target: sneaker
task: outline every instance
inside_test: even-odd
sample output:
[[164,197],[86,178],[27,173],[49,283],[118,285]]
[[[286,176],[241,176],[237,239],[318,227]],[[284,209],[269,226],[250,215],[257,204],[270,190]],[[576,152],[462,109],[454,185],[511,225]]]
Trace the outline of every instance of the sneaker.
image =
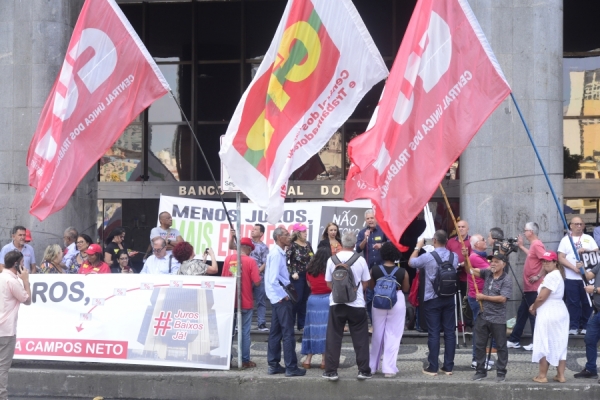
[[578,330],[574,329],[570,329],[569,331],[569,335],[576,335],[578,334]]
[[431,376],[437,376],[437,372],[432,370],[430,366],[428,366],[428,367],[422,370],[423,374]]
[[257,329],[259,330],[257,331],[268,332],[269,330],[269,329],[266,325],[266,324],[263,323],[263,324],[258,325]]
[[[487,371],[490,371],[494,362],[493,360],[489,360],[486,366]],[[475,361],[473,361],[470,368],[475,370],[477,366],[477,362]]]
[[370,379],[372,378],[372,374],[369,372],[370,373],[363,372],[359,372],[357,378],[357,379],[362,380]]
[[447,375],[452,375],[453,373],[452,371],[448,371],[445,367],[441,367],[440,370]]
[[331,373],[324,372],[321,377],[330,381],[337,381],[339,378],[337,372],[329,372]]
[[587,329],[581,329],[579,332],[580,335],[585,335],[587,331],[585,330]]
[[501,383],[499,382],[504,382],[505,380],[505,375],[503,374],[498,374],[496,378],[496,382]]
[[269,366],[268,371],[268,375],[280,374],[286,372],[286,369],[279,364],[278,363],[276,367],[273,367]]
[[598,376],[597,372],[591,372],[586,369],[585,369],[580,372],[575,374],[574,373],[574,378],[592,378],[597,379],[598,377]]
[[528,351],[532,351],[533,349],[533,342],[532,344],[524,346],[523,347],[524,350]]
[[488,376],[487,375],[486,373],[477,372],[472,378],[473,381],[479,381],[484,379]]
[[295,370],[287,371],[286,369],[285,376],[287,377],[304,376],[306,373],[306,369],[300,368],[296,368]]
[[519,342],[515,342],[507,341],[507,348],[514,348],[516,349],[521,347],[520,343]]

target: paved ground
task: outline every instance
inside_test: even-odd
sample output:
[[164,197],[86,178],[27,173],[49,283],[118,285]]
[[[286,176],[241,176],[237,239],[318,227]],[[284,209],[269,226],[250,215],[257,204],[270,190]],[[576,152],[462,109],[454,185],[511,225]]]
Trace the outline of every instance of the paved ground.
[[[537,384],[530,379],[537,374],[537,364],[531,363],[531,353],[520,349],[510,349],[507,381],[501,385],[494,382],[495,370],[490,371],[488,380],[472,383],[471,349],[462,347],[456,351],[454,375],[424,376],[421,371],[427,356],[427,346],[423,344],[403,344],[397,361],[400,372],[395,378],[387,379],[377,373],[372,380],[358,382],[354,354],[351,343],[343,343],[338,382],[327,382],[321,378],[320,356],[313,356],[313,366],[303,378],[286,378],[280,375],[270,376],[266,374],[267,368],[266,358],[267,344],[263,341],[252,343],[251,357],[258,367],[241,371],[236,369],[237,349],[234,345],[234,361],[231,371],[215,371],[104,364],[15,361],[10,374],[9,390],[13,399],[92,399],[96,396],[102,396],[106,399],[228,399],[232,398],[259,399],[337,398],[376,399],[397,397],[401,393],[403,399],[420,398],[442,399],[461,398],[509,399],[537,399],[544,400],[574,396],[578,399],[600,397],[600,386],[595,379],[582,381],[573,378],[574,373],[580,371],[585,363],[585,350],[580,347],[569,348],[567,364],[567,383]],[[301,361],[300,346],[298,342],[296,350]],[[555,373],[552,367],[549,376]]]

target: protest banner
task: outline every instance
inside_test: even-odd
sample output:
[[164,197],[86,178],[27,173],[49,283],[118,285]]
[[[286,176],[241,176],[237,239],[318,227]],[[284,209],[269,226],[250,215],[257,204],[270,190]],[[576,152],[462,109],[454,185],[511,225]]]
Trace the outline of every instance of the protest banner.
[[235,284],[234,278],[206,276],[151,275],[143,274],[53,275],[36,274],[30,276],[32,292],[32,304],[19,310],[15,358],[20,359],[135,364],[214,369],[229,369],[230,363],[233,320]]
[[[282,218],[276,225],[268,224],[266,212],[254,203],[241,203],[242,231],[241,237],[249,237],[251,229],[257,223],[265,225],[265,234],[262,240],[270,247],[273,243],[272,234],[275,228],[282,224],[290,231],[292,225],[298,222],[306,225],[308,229],[308,240],[315,250],[326,224],[332,221],[339,226],[341,234],[350,231],[358,232],[364,226],[364,211],[371,208],[371,202],[364,200],[349,202],[340,201],[318,202],[308,202],[286,203]],[[160,196],[159,214],[164,211],[169,212],[173,219],[173,228],[178,229],[185,240],[191,243],[197,254],[201,254],[206,247],[211,247],[214,251],[218,261],[223,261],[230,252],[228,248],[229,233],[230,229],[225,212],[220,202],[167,196]],[[233,223],[237,222],[237,211],[231,202],[231,208],[227,211]]]
[[[585,252],[581,254],[581,260],[584,264],[585,271],[590,271],[597,266],[600,262],[600,251],[595,251],[591,252]],[[589,285],[594,285],[595,278],[588,280]]]

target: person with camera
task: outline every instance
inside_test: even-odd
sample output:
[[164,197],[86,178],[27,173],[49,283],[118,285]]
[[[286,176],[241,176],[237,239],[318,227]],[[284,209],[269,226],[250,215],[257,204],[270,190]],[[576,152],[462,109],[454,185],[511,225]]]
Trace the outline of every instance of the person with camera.
[[491,258],[490,269],[481,269],[473,268],[466,273],[471,273],[484,280],[483,292],[476,294],[476,300],[482,302],[483,309],[479,314],[474,329],[476,339],[475,350],[477,365],[475,374],[471,380],[481,380],[487,377],[486,348],[490,334],[497,345],[497,382],[503,382],[507,372],[506,368],[508,360],[508,354],[506,328],[506,302],[512,295],[512,281],[505,270],[508,260],[506,256],[497,250]]
[[13,250],[8,252],[4,256],[4,268],[0,274],[0,321],[3,321],[0,325],[0,399],[7,399],[8,373],[13,359],[16,343],[16,333],[18,313],[21,304],[31,305],[31,290],[29,280],[29,273],[24,267],[24,257],[21,252]]
[[[526,222],[524,229],[524,235],[531,245],[528,250],[524,245],[522,235],[518,235],[518,248],[526,254],[526,258],[523,271],[523,296],[517,314],[516,323],[508,340],[507,344],[508,348],[521,348],[520,340],[527,321],[529,319],[532,335],[535,327],[535,315],[529,312],[529,308],[535,301],[538,295],[538,289],[546,273],[542,265],[542,258],[546,251],[544,244],[538,239],[539,228],[538,224],[534,222]],[[523,346],[526,351],[532,351],[533,347],[533,342],[529,345]]]
[[[179,275],[193,275],[198,276],[218,273],[218,266],[214,252],[211,248],[206,248],[202,259],[196,258],[193,246],[187,242],[179,242],[173,247],[172,255],[181,265],[177,273]],[[207,265],[207,257],[211,257],[211,264]]]
[[[267,356],[269,375],[284,373],[286,377],[305,376],[306,370],[299,367],[295,348],[294,325],[292,296],[284,288],[290,286],[290,277],[287,267],[285,248],[290,245],[290,234],[284,227],[280,226],[273,231],[273,239],[275,244],[269,252],[267,258],[265,274],[265,292],[272,305],[271,328],[269,334]],[[280,365],[281,358],[282,342],[285,364],[285,368]]]
[[[570,315],[569,334],[572,335],[580,334],[585,335],[587,323],[592,311],[587,294],[586,294],[580,270],[583,266],[583,261],[577,261],[569,236],[569,232],[562,239],[557,250],[559,263],[565,267],[565,302]],[[580,259],[582,254],[586,252],[592,252],[598,250],[598,246],[592,237],[584,233],[585,228],[585,224],[580,217],[573,217],[570,222],[571,238],[576,249]]]
[[440,296],[434,285],[441,266],[431,253],[436,252],[442,262],[451,262],[453,267],[457,270],[458,260],[458,255],[448,250],[446,246],[448,240],[447,233],[441,229],[434,233],[433,242],[434,250],[430,253],[425,253],[419,256],[419,252],[424,245],[424,239],[419,239],[414,250],[409,259],[409,266],[416,269],[425,268],[425,289],[423,301],[424,315],[428,328],[428,366],[421,371],[427,375],[436,376],[439,368],[440,333],[443,328],[445,347],[443,365],[441,369],[446,375],[452,375],[456,347],[455,318],[455,305],[454,294],[449,296]]

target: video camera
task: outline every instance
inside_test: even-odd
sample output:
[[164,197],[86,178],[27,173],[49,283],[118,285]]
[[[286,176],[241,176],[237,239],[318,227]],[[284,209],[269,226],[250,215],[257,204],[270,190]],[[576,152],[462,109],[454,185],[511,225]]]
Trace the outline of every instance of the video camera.
[[507,238],[498,240],[498,239],[494,240],[493,251],[494,252],[497,250],[507,256],[513,252],[517,252],[519,248],[518,245],[518,238]]

